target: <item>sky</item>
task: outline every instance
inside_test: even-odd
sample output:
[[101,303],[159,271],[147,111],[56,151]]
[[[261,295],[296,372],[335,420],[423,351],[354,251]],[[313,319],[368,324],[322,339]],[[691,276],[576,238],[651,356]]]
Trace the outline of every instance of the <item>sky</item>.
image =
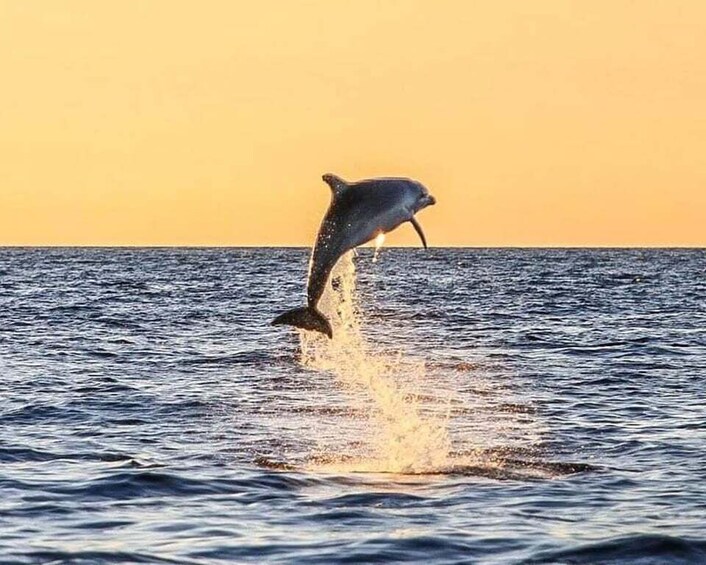
[[[320,176],[330,171],[350,180],[379,176],[410,176],[426,184],[439,203],[418,215],[432,246],[706,246],[706,2],[671,0],[517,0],[193,1],[0,0],[0,245],[311,245],[331,194]],[[408,223],[388,236],[388,245],[419,245],[415,232]]]

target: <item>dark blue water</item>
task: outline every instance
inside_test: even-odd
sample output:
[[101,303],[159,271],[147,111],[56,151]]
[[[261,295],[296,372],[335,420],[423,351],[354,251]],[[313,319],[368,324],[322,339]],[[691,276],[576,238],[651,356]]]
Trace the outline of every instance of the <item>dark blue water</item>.
[[357,255],[359,298],[365,335],[374,350],[425,363],[422,401],[425,414],[444,413],[451,443],[450,465],[418,474],[339,472],[310,465],[322,452],[339,462],[365,445],[370,415],[359,411],[361,393],[348,390],[333,374],[299,365],[297,334],[267,325],[277,313],[302,303],[308,251],[294,249],[0,249],[0,554],[2,563],[368,563],[425,561],[431,563],[706,563],[706,252],[702,250],[385,250],[374,265],[368,249]]

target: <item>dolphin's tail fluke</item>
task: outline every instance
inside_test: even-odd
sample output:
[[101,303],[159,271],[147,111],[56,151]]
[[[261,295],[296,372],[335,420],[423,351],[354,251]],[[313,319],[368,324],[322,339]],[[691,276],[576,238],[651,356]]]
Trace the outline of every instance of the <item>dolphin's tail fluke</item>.
[[291,325],[303,329],[317,331],[326,335],[332,339],[332,329],[328,320],[314,307],[300,307],[286,312],[278,316],[272,321],[272,325]]

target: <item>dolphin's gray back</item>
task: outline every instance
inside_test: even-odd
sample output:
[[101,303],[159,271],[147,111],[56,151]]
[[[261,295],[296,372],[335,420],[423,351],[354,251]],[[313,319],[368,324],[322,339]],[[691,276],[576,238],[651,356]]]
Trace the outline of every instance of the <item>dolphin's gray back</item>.
[[330,205],[322,221],[313,250],[307,286],[307,306],[291,309],[272,320],[272,325],[289,325],[302,329],[320,332],[332,338],[333,331],[330,323],[317,307],[333,269],[340,257],[348,251],[373,239],[380,234],[389,232],[405,222],[411,222],[426,249],[426,239],[421,227],[414,217],[415,212],[436,202],[423,185],[410,179],[400,178],[379,178],[350,183],[335,174],[327,173],[321,179],[330,186],[332,197]]
[[388,178],[390,179],[372,179],[350,184],[348,188],[338,193],[334,193],[330,206],[322,222],[314,248],[307,290],[307,299],[310,306],[316,305],[322,295],[331,272],[339,258],[348,251],[371,240],[381,231],[388,231],[406,219],[411,211],[404,206],[406,193],[415,193],[417,183],[408,179]]

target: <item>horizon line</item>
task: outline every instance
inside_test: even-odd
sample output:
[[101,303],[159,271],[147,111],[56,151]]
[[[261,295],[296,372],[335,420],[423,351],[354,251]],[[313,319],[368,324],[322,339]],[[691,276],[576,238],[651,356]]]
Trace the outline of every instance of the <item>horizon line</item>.
[[[0,249],[269,249],[311,249],[312,246],[287,244],[273,245],[238,244],[234,245],[222,244],[4,244],[0,243]],[[706,250],[706,245],[685,245],[677,244],[655,245],[548,245],[430,245],[428,249],[667,249]],[[424,249],[419,246],[409,245],[389,245],[383,249]],[[358,248],[373,250],[373,246],[359,246]]]

